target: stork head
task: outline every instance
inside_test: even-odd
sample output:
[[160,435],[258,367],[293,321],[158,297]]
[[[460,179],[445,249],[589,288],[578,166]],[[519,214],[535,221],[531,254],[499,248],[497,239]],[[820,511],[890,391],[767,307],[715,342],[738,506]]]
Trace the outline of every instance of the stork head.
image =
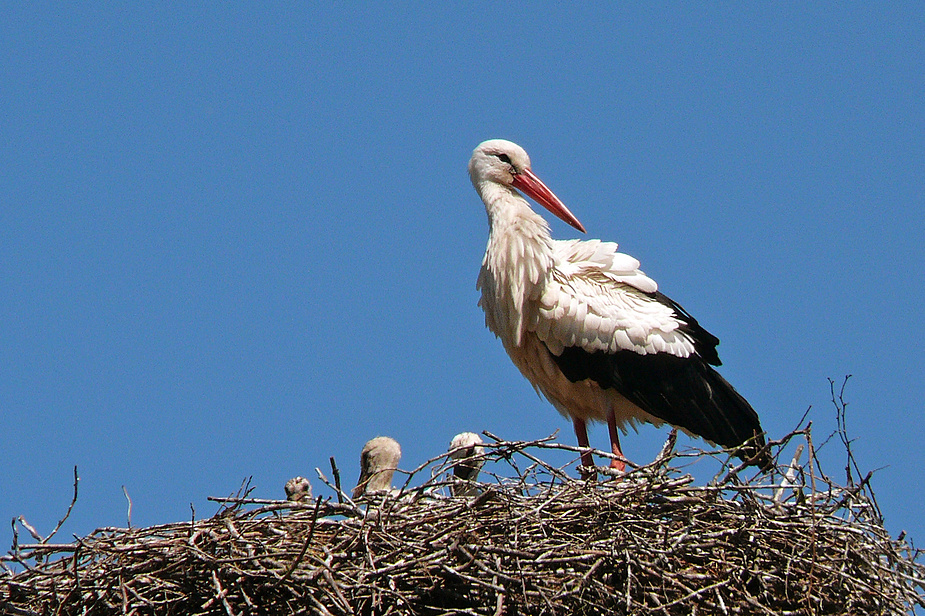
[[364,494],[390,490],[393,473],[397,468],[401,455],[401,450],[398,442],[391,438],[379,436],[367,442],[362,450],[360,463],[361,469],[358,483],[353,492],[353,497],[358,498]]
[[484,454],[483,441],[477,434],[470,432],[465,432],[455,436],[449,445],[450,458],[459,461],[454,466],[454,475],[464,479],[474,480],[479,470],[484,463],[484,459],[476,459]]
[[465,432],[454,436],[449,448],[449,458],[456,461],[453,467],[453,474],[457,481],[451,484],[450,490],[454,496],[477,496],[481,490],[471,484],[477,481],[479,472],[485,461],[483,457],[484,453],[483,441],[477,434],[470,432]]
[[562,202],[531,170],[529,157],[524,149],[512,142],[500,139],[492,139],[479,144],[473,152],[468,167],[470,177],[476,188],[485,200],[485,193],[482,188],[484,184],[491,183],[514,188],[524,193],[562,220],[580,231],[585,232],[584,227]]
[[296,502],[308,500],[312,499],[312,491],[310,482],[304,477],[298,476],[288,480],[284,487],[287,498],[287,500]]

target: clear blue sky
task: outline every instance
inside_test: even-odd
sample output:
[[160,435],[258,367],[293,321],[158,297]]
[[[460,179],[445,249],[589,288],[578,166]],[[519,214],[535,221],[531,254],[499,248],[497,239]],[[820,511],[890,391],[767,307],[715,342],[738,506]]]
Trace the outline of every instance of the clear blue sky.
[[[848,428],[863,469],[881,468],[873,482],[889,528],[925,544],[922,516],[925,282],[925,5],[918,3],[576,5],[471,3],[456,9],[433,3],[382,5],[314,2],[292,5],[107,6],[6,4],[0,11],[0,445],[0,525],[19,513],[47,534],[70,501],[73,465],[79,466],[82,493],[61,538],[127,522],[123,484],[132,497],[134,525],[170,522],[213,513],[208,495],[226,495],[253,475],[256,496],[280,497],[285,480],[336,460],[352,486],[362,442],[381,433],[401,441],[408,470],[443,450],[457,431],[486,429],[511,439],[538,438],[560,429],[563,442],[574,444],[570,427],[521,377],[484,325],[474,286],[487,235],[486,214],[465,173],[470,151],[483,139],[503,136],[530,152],[534,169],[584,223],[590,236],[615,241],[721,341],[722,373],[753,403],[772,439],[789,432],[809,405],[819,441],[835,427],[827,380],[850,374]],[[623,439],[627,454],[640,463],[653,458],[667,431],[648,427]],[[838,448],[829,444],[831,474],[842,477]],[[554,236],[575,237],[575,231],[553,220]],[[606,430],[596,427],[591,442],[606,446]]]

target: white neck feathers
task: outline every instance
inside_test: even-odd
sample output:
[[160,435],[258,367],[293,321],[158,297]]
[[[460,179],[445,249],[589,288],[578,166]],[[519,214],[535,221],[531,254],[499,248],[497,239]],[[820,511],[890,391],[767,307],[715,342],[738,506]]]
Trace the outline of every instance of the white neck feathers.
[[485,204],[489,219],[490,235],[477,286],[482,292],[480,303],[486,314],[486,324],[506,345],[520,346],[525,328],[532,316],[531,301],[539,298],[554,266],[552,243],[547,222],[532,210],[524,198],[512,188],[493,182],[485,182],[476,187]]

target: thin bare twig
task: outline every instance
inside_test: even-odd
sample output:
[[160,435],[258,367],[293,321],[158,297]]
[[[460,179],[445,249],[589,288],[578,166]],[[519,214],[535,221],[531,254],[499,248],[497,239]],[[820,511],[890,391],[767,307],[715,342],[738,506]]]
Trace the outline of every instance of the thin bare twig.
[[128,529],[132,527],[131,517],[132,519],[132,501],[124,484],[122,488],[123,493],[127,501],[127,523]]
[[77,466],[75,464],[73,471],[74,478],[73,489],[73,495],[70,503],[64,515],[49,535],[43,540],[46,542],[53,538],[67,519],[68,519],[78,498],[78,489],[79,479]]
[[343,499],[342,497],[343,491],[341,486],[340,475],[339,470],[336,464],[335,459],[332,455],[329,460],[332,470],[332,472],[336,489],[336,493],[339,503],[343,503]]

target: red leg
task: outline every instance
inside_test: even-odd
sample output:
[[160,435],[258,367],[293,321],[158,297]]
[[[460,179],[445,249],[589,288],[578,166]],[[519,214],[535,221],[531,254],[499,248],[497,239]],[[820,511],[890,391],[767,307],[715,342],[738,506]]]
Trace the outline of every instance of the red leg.
[[[612,453],[619,456],[624,459],[626,459],[620,447],[618,429],[616,423],[616,419],[613,410],[608,412],[607,419],[608,427],[611,443]],[[626,466],[623,460],[611,459],[610,464],[610,468],[624,472]]]
[[[575,433],[578,441],[579,447],[588,448],[590,447],[586,423],[583,419],[573,418],[573,424]],[[594,468],[594,462],[592,454],[588,451],[581,453],[581,463],[583,467]],[[596,473],[591,472],[587,473],[582,473],[582,478],[585,479],[596,477]]]

